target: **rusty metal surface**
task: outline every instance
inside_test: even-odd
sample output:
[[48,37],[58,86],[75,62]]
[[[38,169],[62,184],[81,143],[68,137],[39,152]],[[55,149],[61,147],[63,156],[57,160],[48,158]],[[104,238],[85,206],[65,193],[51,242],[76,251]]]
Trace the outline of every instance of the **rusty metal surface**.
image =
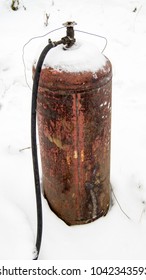
[[111,78],[112,76],[110,63],[108,59],[105,67],[95,73],[90,72],[74,73],[59,71],[49,68],[42,69],[39,87],[37,110],[39,133],[43,178],[43,189],[50,206],[55,213],[69,225],[88,223],[106,214],[108,210],[110,201],[110,143],[111,121]]

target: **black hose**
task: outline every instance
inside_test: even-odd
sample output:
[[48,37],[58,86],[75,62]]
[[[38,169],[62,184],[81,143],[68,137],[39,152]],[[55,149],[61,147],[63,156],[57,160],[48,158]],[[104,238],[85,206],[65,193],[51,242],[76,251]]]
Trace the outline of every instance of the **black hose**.
[[43,224],[42,209],[41,192],[40,179],[39,172],[38,159],[37,150],[36,131],[36,117],[37,99],[37,95],[38,91],[39,81],[42,65],[47,54],[49,50],[55,46],[51,41],[44,49],[41,54],[38,61],[36,68],[33,82],[32,97],[31,117],[31,140],[32,150],[33,168],[34,172],[35,190],[36,196],[37,216],[37,229],[36,246],[37,254],[34,260],[37,260],[39,255],[42,237],[42,230]]

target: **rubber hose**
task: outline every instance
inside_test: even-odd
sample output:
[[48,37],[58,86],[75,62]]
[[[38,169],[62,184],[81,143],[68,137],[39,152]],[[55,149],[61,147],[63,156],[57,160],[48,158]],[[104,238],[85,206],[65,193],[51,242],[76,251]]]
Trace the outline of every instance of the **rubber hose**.
[[54,43],[49,43],[43,50],[39,58],[36,68],[33,81],[32,97],[31,114],[31,141],[32,151],[33,169],[34,173],[35,191],[36,197],[37,217],[37,229],[36,246],[37,254],[35,258],[32,260],[37,260],[39,255],[41,245],[42,235],[43,222],[42,211],[41,191],[40,179],[39,172],[38,159],[37,150],[36,131],[36,115],[37,101],[37,97],[39,82],[42,65],[47,54],[51,48],[55,47],[56,46],[52,44]]

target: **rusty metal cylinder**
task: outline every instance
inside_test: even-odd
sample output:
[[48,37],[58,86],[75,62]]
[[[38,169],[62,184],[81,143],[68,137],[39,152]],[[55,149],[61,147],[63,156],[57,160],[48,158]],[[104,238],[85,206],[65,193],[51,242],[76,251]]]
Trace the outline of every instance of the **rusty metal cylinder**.
[[[85,71],[79,68],[75,71],[70,68],[67,69],[59,63],[52,66],[45,63],[41,72],[38,95],[37,106],[38,127],[41,157],[42,167],[42,181],[44,194],[52,210],[63,220],[69,225],[82,224],[91,222],[100,217],[106,215],[109,208],[110,200],[110,145],[111,123],[111,92],[112,70],[110,61],[102,55],[103,62],[101,66],[90,70],[85,65]],[[54,49],[53,54],[54,59],[56,58],[55,53],[55,49],[59,48],[63,56],[69,56],[69,50],[64,51],[60,45]],[[98,61],[99,52],[95,53],[93,59]],[[75,53],[77,48],[73,48]],[[32,70],[35,71],[35,65]]]

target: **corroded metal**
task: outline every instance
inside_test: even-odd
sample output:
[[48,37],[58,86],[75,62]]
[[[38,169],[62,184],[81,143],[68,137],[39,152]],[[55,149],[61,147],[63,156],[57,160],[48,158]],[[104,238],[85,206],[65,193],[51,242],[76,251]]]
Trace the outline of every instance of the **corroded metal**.
[[96,72],[71,73],[48,68],[42,69],[39,86],[37,110],[40,147],[41,155],[44,193],[52,210],[69,225],[88,223],[106,214],[108,210],[110,201],[110,143],[111,121],[111,84],[112,74],[110,61],[107,59],[106,65],[101,69]]

